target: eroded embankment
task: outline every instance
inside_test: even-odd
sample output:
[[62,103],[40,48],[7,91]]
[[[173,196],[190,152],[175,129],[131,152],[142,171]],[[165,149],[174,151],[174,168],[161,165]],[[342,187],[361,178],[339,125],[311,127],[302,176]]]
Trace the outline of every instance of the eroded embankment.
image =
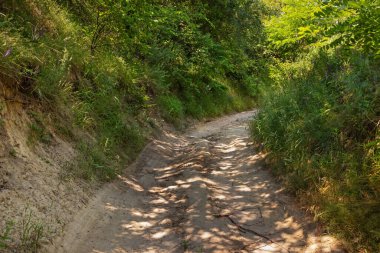
[[[60,234],[65,224],[69,223],[76,212],[85,206],[89,199],[91,190],[83,184],[64,174],[65,170],[75,160],[76,152],[72,145],[55,134],[54,129],[37,121],[37,114],[38,108],[32,108],[33,103],[27,100],[17,93],[0,84],[2,88],[0,99],[0,252],[32,252],[40,243],[48,244],[50,239]],[[48,120],[50,115],[44,115]],[[9,234],[5,234],[8,229]]]

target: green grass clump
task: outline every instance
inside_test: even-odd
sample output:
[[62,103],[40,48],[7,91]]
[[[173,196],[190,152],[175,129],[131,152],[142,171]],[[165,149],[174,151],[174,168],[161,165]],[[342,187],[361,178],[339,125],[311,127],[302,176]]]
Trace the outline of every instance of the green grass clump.
[[380,250],[380,211],[380,182],[379,178],[380,138],[379,117],[380,113],[379,62],[359,53],[352,52],[348,54],[344,51],[337,49],[328,51],[322,50],[301,58],[293,64],[285,63],[278,64],[273,72],[274,85],[265,91],[261,109],[255,121],[252,122],[252,133],[255,139],[263,144],[268,154],[268,160],[273,167],[273,171],[282,178],[290,190],[298,194],[312,207],[317,217],[327,223],[328,227],[345,238],[357,249],[364,247],[376,252]]
[[170,122],[177,124],[177,125],[180,124],[180,120],[183,120],[184,116],[184,110],[183,105],[179,99],[177,97],[173,96],[163,96],[158,99],[159,107],[160,107],[163,114],[163,117]]
[[32,216],[32,211],[27,212],[27,209],[21,222],[21,228],[20,239],[21,243],[19,249],[22,252],[26,252],[37,253],[41,246],[41,241],[46,235],[46,228],[42,222],[40,221],[35,220]]
[[13,228],[14,224],[13,222],[7,221],[4,228],[1,232],[0,230],[0,250],[4,250],[8,248],[11,240],[10,235],[11,232]]

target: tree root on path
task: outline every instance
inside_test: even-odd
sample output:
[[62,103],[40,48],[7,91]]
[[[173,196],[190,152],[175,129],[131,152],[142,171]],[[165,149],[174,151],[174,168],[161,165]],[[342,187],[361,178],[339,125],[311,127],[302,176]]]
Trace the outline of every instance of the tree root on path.
[[233,224],[238,228],[238,230],[244,233],[251,233],[264,239],[271,242],[271,243],[275,243],[274,241],[267,236],[260,233],[251,229],[246,228],[242,226],[235,221],[230,217],[230,214],[224,214],[226,215],[218,214],[214,214],[213,216],[217,218],[226,218]]
[[[240,232],[246,233],[250,233],[262,238],[274,244],[279,246],[284,249],[282,246],[277,243],[267,236],[251,229],[246,228],[237,223],[237,222],[230,217],[231,214],[213,214],[214,217],[219,218],[227,218],[231,223],[235,225]],[[288,252],[290,251],[286,249],[287,253]]]

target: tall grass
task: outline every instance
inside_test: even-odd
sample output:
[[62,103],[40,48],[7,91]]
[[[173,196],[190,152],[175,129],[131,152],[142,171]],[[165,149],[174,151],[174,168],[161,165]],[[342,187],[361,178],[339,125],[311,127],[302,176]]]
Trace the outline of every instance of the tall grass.
[[252,133],[255,139],[262,143],[268,153],[268,159],[275,173],[282,178],[290,190],[296,193],[306,201],[318,218],[327,223],[328,227],[345,238],[352,246],[354,251],[365,248],[373,252],[380,251],[380,163],[380,104],[379,61],[358,53],[335,49],[318,51],[302,56],[293,63],[278,63],[272,70],[273,85],[265,90],[260,112],[252,125]]

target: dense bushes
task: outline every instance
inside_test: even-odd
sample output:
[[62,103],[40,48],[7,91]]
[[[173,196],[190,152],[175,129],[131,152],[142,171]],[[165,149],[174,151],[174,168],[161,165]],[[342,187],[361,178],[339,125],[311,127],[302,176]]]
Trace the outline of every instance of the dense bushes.
[[[317,217],[323,220],[332,231],[346,238],[355,252],[359,249],[366,249],[370,252],[378,252],[380,248],[380,166],[380,141],[380,76],[379,47],[378,36],[371,36],[379,33],[379,29],[374,27],[374,23],[379,23],[378,6],[374,1],[324,1],[289,1],[283,1],[283,6],[274,12],[281,10],[283,15],[276,16],[268,22],[268,28],[273,65],[271,69],[271,84],[264,88],[260,112],[252,125],[252,132],[255,139],[263,145],[268,154],[268,161],[272,166],[274,172],[282,178],[290,190],[298,194],[310,207]],[[368,16],[373,17],[370,25],[364,18]]]

